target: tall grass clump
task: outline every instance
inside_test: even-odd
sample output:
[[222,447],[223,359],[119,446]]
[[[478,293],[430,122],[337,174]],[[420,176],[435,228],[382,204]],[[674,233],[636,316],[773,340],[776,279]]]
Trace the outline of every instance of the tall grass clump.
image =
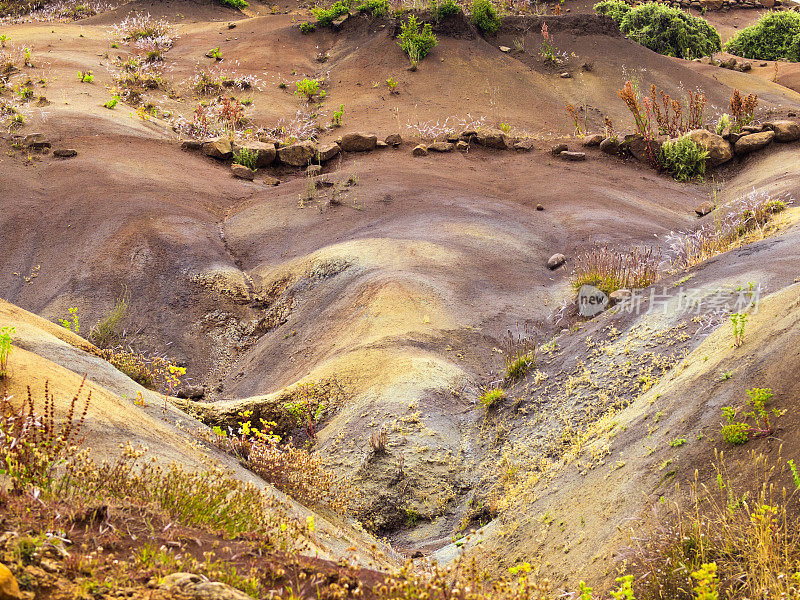
[[109,348],[113,346],[118,345],[122,337],[121,325],[128,313],[129,307],[128,297],[124,297],[117,300],[112,310],[106,315],[99,320],[90,332],[90,341],[100,348]]
[[749,235],[763,236],[764,228],[774,215],[786,209],[793,201],[790,195],[772,196],[763,191],[759,192],[755,191],[718,207],[704,224],[692,231],[670,232],[662,241],[665,247],[663,267],[671,273],[686,269],[729,249],[741,239]]
[[630,39],[662,55],[689,59],[712,55],[713,53],[721,50],[721,40],[717,31],[704,19],[690,14],[682,10],[654,2],[649,2],[635,7],[624,16],[620,24],[620,31]]
[[[753,452],[733,468],[729,468],[722,454],[715,453],[713,468],[715,483],[706,485],[700,482],[697,472],[689,490],[689,505],[674,503],[669,514],[656,516],[649,533],[634,537],[628,560],[628,572],[634,575],[634,591],[636,600],[693,600],[697,598],[796,598],[800,587],[800,492],[792,480],[792,465],[781,458],[771,459]],[[700,577],[692,575],[702,571],[714,575],[706,581],[716,580],[719,596],[699,596],[696,591]],[[752,469],[755,476],[741,476]]]
[[775,12],[771,11],[766,13],[754,24],[744,28],[725,43],[725,51],[745,58],[760,60],[786,60],[794,62],[800,61],[800,13],[789,11]]
[[272,432],[275,423],[262,420],[256,425],[251,423],[252,412],[248,411],[239,414],[241,420],[236,428],[215,426],[212,430],[200,428],[194,433],[198,438],[235,457],[248,469],[287,494],[311,506],[326,507],[340,513],[346,513],[354,492],[343,481],[323,466],[321,458],[305,449],[295,447],[290,443],[284,443],[280,437]]
[[659,278],[659,258],[658,253],[655,249],[648,247],[637,247],[627,250],[616,250],[604,246],[594,248],[575,257],[575,268],[571,280],[571,285],[576,292],[584,285],[590,285],[599,289],[608,295],[619,289],[639,289],[653,284]]
[[512,382],[521,379],[536,363],[536,342],[531,338],[522,334],[515,336],[509,329],[504,346],[505,362],[505,379]]

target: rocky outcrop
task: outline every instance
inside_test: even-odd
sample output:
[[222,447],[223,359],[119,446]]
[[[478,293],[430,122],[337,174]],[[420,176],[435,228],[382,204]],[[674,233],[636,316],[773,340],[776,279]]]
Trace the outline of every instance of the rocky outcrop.
[[277,155],[276,147],[273,143],[255,142],[249,142],[241,146],[237,145],[234,150],[244,149],[256,155],[255,168],[263,168],[268,166],[273,163]]
[[377,142],[377,135],[353,132],[344,135],[341,139],[340,146],[343,151],[352,152],[363,152],[375,149]]
[[180,597],[192,600],[252,600],[251,596],[247,594],[220,582],[209,582],[197,575],[189,573],[174,573],[164,577],[158,587],[181,595]]
[[309,140],[298,142],[279,148],[277,152],[279,161],[284,164],[299,167],[305,167],[313,161],[317,153],[317,147],[315,143]]
[[491,128],[479,130],[476,134],[476,142],[484,147],[498,149],[507,149],[510,145],[508,136],[502,130]]
[[769,145],[775,137],[775,132],[770,130],[758,133],[754,133],[741,137],[734,145],[734,150],[737,155],[745,155],[762,149]]
[[716,206],[712,201],[705,201],[699,205],[695,209],[695,213],[700,217],[704,216],[708,214],[714,210]]
[[599,146],[605,138],[602,134],[592,134],[594,135],[589,135],[585,137],[582,141],[582,145],[585,147],[595,147]]
[[608,138],[603,139],[599,145],[599,149],[604,153],[612,155],[617,155],[620,151],[620,144],[618,140],[614,138]]
[[733,156],[733,152],[730,143],[720,136],[703,129],[696,129],[685,134],[709,153],[706,162],[706,167],[715,167],[729,161]]
[[531,151],[535,148],[535,144],[534,140],[530,138],[527,138],[514,143],[513,148],[518,151],[527,152]]
[[233,153],[233,147],[230,139],[226,137],[217,137],[204,141],[202,145],[202,151],[208,156],[220,160],[225,160],[231,158]]
[[582,152],[578,152],[565,150],[558,155],[563,159],[569,161],[582,161],[586,160],[586,154]]
[[800,125],[796,121],[786,120],[782,120],[778,121],[771,121],[763,123],[763,128],[772,130],[775,134],[774,141],[784,143],[800,140]]
[[21,600],[22,596],[16,580],[10,570],[4,565],[0,563],[0,600]]
[[442,141],[438,141],[428,145],[428,150],[435,152],[451,152],[454,148],[454,144],[447,142]]
[[419,157],[423,156],[427,156],[428,152],[427,146],[423,144],[418,144],[412,151],[412,156]]
[[335,143],[327,143],[319,146],[317,153],[317,160],[320,162],[325,162],[331,159],[340,153],[341,149],[339,145]]
[[655,139],[645,140],[642,136],[638,135],[629,140],[627,145],[628,151],[638,160],[642,162],[649,162],[653,158],[658,158],[661,150],[662,142]]
[[251,169],[244,165],[235,163],[231,165],[231,172],[234,177],[251,181],[253,181],[255,177],[255,172]]

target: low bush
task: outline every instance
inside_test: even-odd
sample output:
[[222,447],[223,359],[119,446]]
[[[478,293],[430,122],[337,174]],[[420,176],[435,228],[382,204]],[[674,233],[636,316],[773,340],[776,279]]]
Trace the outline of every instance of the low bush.
[[501,27],[501,19],[496,9],[490,0],[472,0],[471,9],[471,21],[481,32],[491,34],[496,32]]
[[421,25],[415,15],[410,15],[406,21],[401,27],[401,32],[398,36],[398,44],[407,55],[414,66],[420,60],[429,54],[432,49],[438,44],[438,40],[433,33],[431,24],[427,23]]
[[303,80],[296,82],[296,95],[306,98],[306,101],[311,101],[316,95],[320,93],[320,80],[304,78]]
[[742,96],[738,89],[735,89],[730,100],[730,106],[732,121],[730,123],[731,131],[735,133],[741,132],[743,127],[752,123],[755,118],[755,112],[758,105],[758,95],[754,93],[750,93],[745,97]]
[[620,25],[621,32],[634,41],[654,51],[667,56],[682,58],[697,58],[710,55],[721,49],[721,40],[716,30],[704,19],[689,14],[681,10],[658,3],[650,2],[638,6],[629,11],[623,18]]
[[132,15],[110,28],[112,38],[128,42],[134,42],[142,38],[159,39],[167,43],[171,46],[176,36],[176,27],[164,19],[155,19],[148,15]]
[[663,167],[678,181],[686,181],[696,178],[702,178],[705,173],[705,162],[709,153],[687,136],[673,140],[668,140],[663,143],[660,154],[660,161]]
[[360,13],[366,13],[376,17],[385,16],[389,14],[389,4],[388,0],[367,0],[358,6],[357,9]]
[[330,27],[333,25],[333,21],[344,15],[349,13],[350,7],[350,0],[338,0],[327,8],[317,7],[312,9],[312,13],[317,20],[317,25],[323,27]]
[[237,9],[243,9],[249,6],[248,2],[245,0],[221,0],[222,3]]
[[237,148],[233,154],[233,163],[236,164],[242,165],[254,171],[256,170],[256,166],[258,159],[258,151],[246,148]]
[[142,386],[152,390],[173,388],[179,381],[179,376],[185,373],[185,369],[178,367],[168,360],[161,357],[148,357],[143,354],[119,348],[101,350],[99,356],[108,362],[117,369]]
[[725,43],[725,51],[746,58],[761,60],[777,60],[800,61],[800,13],[789,11],[774,12],[770,11],[765,14],[754,24],[743,29]]
[[312,23],[305,21],[300,24],[299,30],[303,34],[308,34],[312,33],[316,30],[316,26]]
[[747,391],[748,398],[745,406],[751,409],[739,415],[739,410],[729,407],[723,407],[722,411],[727,423],[721,431],[724,440],[733,445],[740,445],[746,443],[752,438],[770,435],[773,431],[771,423],[771,415],[775,417],[781,416],[782,412],[775,410],[769,410],[767,406],[774,395],[770,388],[753,388]]
[[621,25],[623,19],[633,8],[627,3],[621,0],[604,0],[594,5],[594,9],[597,14],[609,16],[612,20],[614,20],[618,27]]
[[432,16],[438,20],[441,20],[461,13],[461,7],[453,0],[430,0],[429,5],[429,9]]

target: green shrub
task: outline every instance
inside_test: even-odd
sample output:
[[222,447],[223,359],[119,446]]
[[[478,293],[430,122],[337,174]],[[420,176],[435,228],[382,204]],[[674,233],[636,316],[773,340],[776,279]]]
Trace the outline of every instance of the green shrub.
[[662,145],[660,159],[662,165],[677,181],[687,181],[696,177],[702,177],[705,173],[705,163],[708,153],[686,135],[676,140],[668,140]]
[[334,111],[331,122],[332,126],[337,127],[341,127],[343,114],[344,110],[344,105],[340,103],[339,110]]
[[299,28],[301,33],[304,34],[308,34],[312,33],[316,30],[316,26],[312,23],[308,22],[304,22],[302,23],[301,23]]
[[357,7],[358,12],[371,14],[372,16],[377,17],[388,15],[389,11],[389,5],[388,0],[367,0]]
[[433,33],[431,24],[425,23],[420,29],[420,24],[416,16],[410,15],[405,23],[401,26],[401,32],[398,37],[398,44],[411,60],[412,64],[428,55],[430,51],[438,44],[438,40]]
[[242,165],[254,171],[256,170],[256,166],[258,159],[258,151],[243,147],[236,150],[233,155],[233,163]]
[[482,33],[493,33],[497,31],[501,24],[501,20],[491,0],[472,0],[471,9],[472,13],[471,17],[471,21]]
[[725,47],[726,51],[742,57],[761,60],[781,60],[800,61],[800,13],[789,11],[782,12],[769,12],[763,15],[759,21],[752,25],[747,27],[726,42]]
[[716,135],[722,135],[726,128],[731,127],[731,121],[730,116],[725,112],[719,119],[716,128]]
[[748,435],[749,427],[745,422],[733,422],[724,426],[721,431],[724,440],[734,446],[744,444],[748,441],[749,437]]
[[438,20],[441,20],[451,16],[455,16],[461,12],[459,5],[453,0],[430,0],[429,5],[429,9],[432,16]]
[[342,16],[349,13],[350,5],[350,0],[337,0],[327,9],[318,7],[311,10],[312,13],[317,20],[317,24],[322,27],[332,27],[333,21]]
[[506,398],[504,389],[498,388],[487,390],[479,397],[480,403],[488,410],[494,407]]
[[631,11],[632,7],[622,0],[604,0],[594,5],[593,7],[596,13],[609,16],[617,25],[619,27],[624,17]]
[[652,2],[637,6],[628,12],[621,21],[620,28],[621,32],[634,41],[654,51],[667,56],[682,58],[697,58],[710,55],[721,49],[721,40],[716,30],[703,19],[689,14],[681,10]]
[[221,0],[223,4],[231,6],[240,10],[249,6],[248,2],[245,0]]
[[295,93],[300,96],[304,96],[309,101],[319,92],[320,82],[315,79],[305,78],[302,80],[295,83],[297,89]]
[[0,379],[1,379],[7,376],[7,360],[12,350],[12,346],[11,344],[12,340],[11,336],[15,331],[14,327],[5,326],[0,329]]

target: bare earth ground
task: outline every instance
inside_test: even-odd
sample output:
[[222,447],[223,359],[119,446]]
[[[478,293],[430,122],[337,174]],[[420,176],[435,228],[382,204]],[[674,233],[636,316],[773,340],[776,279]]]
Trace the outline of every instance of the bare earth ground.
[[[519,560],[538,559],[543,573],[566,585],[608,576],[627,525],[677,477],[687,476],[713,453],[713,435],[694,441],[699,432],[718,428],[719,408],[753,385],[776,388],[779,408],[795,397],[796,346],[798,233],[792,212],[775,235],[698,266],[690,285],[711,291],[757,281],[771,297],[751,323],[754,341],[734,351],[724,327],[707,337],[682,313],[636,318],[610,313],[570,331],[553,316],[570,293],[568,279],[576,253],[595,244],[634,245],[698,223],[693,208],[721,187],[719,202],[756,189],[799,196],[796,143],[770,155],[737,158],[704,183],[679,184],[638,163],[587,150],[588,161],[568,164],[550,155],[550,144],[563,139],[579,149],[565,102],[585,107],[590,130],[599,130],[606,114],[620,131],[630,129],[628,112],[615,93],[630,77],[668,90],[703,89],[711,116],[725,111],[733,87],[760,94],[762,117],[800,109],[793,65],[772,83],[772,63],[747,74],[659,56],[627,40],[576,2],[568,15],[546,19],[559,47],[574,54],[557,73],[537,60],[541,21],[508,19],[497,35],[485,40],[464,23],[453,37],[440,33],[440,43],[412,74],[385,21],[353,18],[342,31],[301,35],[295,25],[309,14],[304,7],[280,4],[278,15],[257,4],[245,14],[203,2],[136,2],[77,23],[22,24],[0,28],[0,32],[33,48],[33,63],[46,76],[49,105],[33,109],[21,133],[41,131],[58,147],[76,148],[79,156],[62,161],[49,154],[29,160],[6,139],[0,165],[0,292],[8,302],[53,321],[77,306],[85,331],[127,293],[131,300],[127,343],[172,357],[207,391],[205,401],[181,405],[219,421],[244,408],[268,412],[300,382],[326,382],[340,390],[314,446],[332,468],[352,479],[367,499],[359,516],[379,536],[388,536],[400,551],[453,558],[464,532],[489,524],[465,546],[497,572]],[[181,34],[166,58],[175,95],[152,94],[162,107],[189,116],[197,103],[185,83],[210,48],[220,46],[225,67],[262,78],[263,88],[237,94],[254,100],[246,115],[258,124],[271,125],[303,108],[290,83],[302,77],[330,73],[321,124],[340,103],[345,105],[343,128],[321,134],[324,141],[350,131],[398,132],[410,140],[418,123],[484,118],[487,125],[505,124],[538,140],[531,154],[486,150],[412,158],[410,145],[336,159],[324,168],[332,179],[357,179],[341,205],[298,200],[307,185],[303,173],[275,168],[278,187],[232,179],[227,165],[181,149],[177,137],[160,118],[141,119],[129,105],[107,110],[110,62],[127,51],[109,48],[108,28],[133,9],[171,18]],[[158,445],[160,455],[193,464],[180,436],[152,433],[173,423],[179,412],[145,414],[129,401],[136,394],[97,365],[40,343],[41,333],[21,331],[20,361],[51,361],[55,366],[18,367],[37,381],[56,380],[55,368],[74,372],[61,388],[67,396],[81,373],[108,390],[109,420],[90,424],[111,453],[118,439],[133,437]],[[558,343],[496,413],[486,415],[476,402],[482,386],[499,378],[503,340],[510,329]],[[372,457],[367,440],[383,426],[388,432],[388,453]],[[368,558],[369,535],[347,523],[347,538]],[[739,375],[722,390],[714,374],[731,362]],[[1,324],[19,324],[30,319],[4,303]],[[645,416],[656,411],[668,415],[650,441]],[[545,261],[557,251],[569,257],[565,267],[549,272]],[[347,555],[332,525],[328,557]],[[674,450],[664,440],[681,432],[694,442]],[[681,464],[668,478],[653,466],[668,460]],[[383,82],[390,76],[398,80],[400,95],[389,95]],[[94,84],[79,84],[76,71],[94,71]],[[662,381],[644,392],[637,384],[644,375]],[[796,449],[789,415],[782,440]],[[503,54],[497,48],[521,42],[524,52]],[[757,19],[758,11],[739,11],[741,24]],[[734,27],[733,13],[719,17],[722,27]],[[137,432],[120,430],[118,411]]]

